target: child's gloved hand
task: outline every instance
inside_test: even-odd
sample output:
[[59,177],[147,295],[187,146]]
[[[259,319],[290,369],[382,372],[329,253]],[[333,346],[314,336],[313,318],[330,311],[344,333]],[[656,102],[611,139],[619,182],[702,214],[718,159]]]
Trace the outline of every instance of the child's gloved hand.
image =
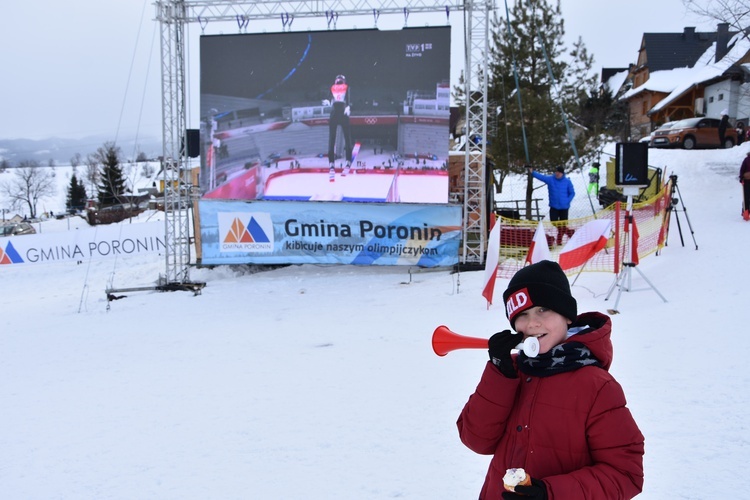
[[519,485],[515,487],[515,493],[511,492],[504,492],[502,496],[504,500],[548,500],[546,485],[542,480],[531,478],[531,485],[527,486],[523,486]]
[[488,342],[489,346],[489,356],[491,361],[501,372],[506,378],[518,378],[518,376],[511,357],[511,350],[522,341],[522,335],[518,334],[514,334],[509,330],[504,330],[491,336]]
[[351,115],[350,114],[350,106],[346,106],[345,109],[344,114],[347,116]]
[[330,100],[326,99],[325,99],[323,100],[322,101],[322,105],[325,106],[330,106]]

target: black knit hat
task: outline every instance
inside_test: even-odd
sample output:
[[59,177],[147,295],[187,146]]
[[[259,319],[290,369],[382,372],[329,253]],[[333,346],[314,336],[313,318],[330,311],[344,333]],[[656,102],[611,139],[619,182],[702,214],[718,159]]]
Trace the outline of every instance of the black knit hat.
[[568,278],[564,273],[558,263],[545,260],[520,269],[511,279],[507,288],[503,295],[503,299],[506,306],[506,315],[510,321],[511,327],[515,329],[515,318],[519,313],[532,307],[539,306],[548,308],[575,322],[577,315],[577,302],[571,294]]
[[556,167],[556,172],[565,173],[565,170],[563,166],[560,166]]

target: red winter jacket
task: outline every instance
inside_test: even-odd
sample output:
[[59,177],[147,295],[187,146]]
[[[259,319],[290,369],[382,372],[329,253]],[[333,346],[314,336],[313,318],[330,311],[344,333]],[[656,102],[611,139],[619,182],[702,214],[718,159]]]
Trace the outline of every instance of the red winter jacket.
[[492,363],[488,362],[477,388],[466,404],[457,422],[461,440],[470,449],[480,454],[493,455],[479,499],[499,499],[504,490],[502,478],[508,468],[524,468],[529,475],[546,483],[549,500],[629,499],[641,492],[643,484],[643,465],[644,439],[627,407],[623,389],[608,372],[613,352],[610,339],[611,321],[606,315],[594,312],[580,315],[574,325],[588,325],[592,327],[568,339],[585,344],[603,367],[585,366],[576,370],[545,377],[533,377],[520,372],[517,379],[507,379]]
[[749,153],[743,161],[741,165],[739,176],[739,181],[742,183],[745,179],[745,174],[750,173],[750,155]]

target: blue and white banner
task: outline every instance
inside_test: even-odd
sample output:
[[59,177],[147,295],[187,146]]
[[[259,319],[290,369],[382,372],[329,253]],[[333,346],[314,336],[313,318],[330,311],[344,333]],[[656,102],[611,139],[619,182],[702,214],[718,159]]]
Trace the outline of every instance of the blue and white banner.
[[206,265],[255,263],[260,264],[301,264],[310,263],[376,265],[417,265],[425,267],[450,266],[457,263],[459,244],[461,237],[461,207],[452,205],[427,205],[405,204],[245,201],[204,200],[199,201],[201,244],[201,263]]
[[127,255],[161,252],[165,251],[165,222],[150,222],[145,223],[102,225],[84,229],[0,238],[0,269],[4,265],[19,265],[71,261],[83,261]]

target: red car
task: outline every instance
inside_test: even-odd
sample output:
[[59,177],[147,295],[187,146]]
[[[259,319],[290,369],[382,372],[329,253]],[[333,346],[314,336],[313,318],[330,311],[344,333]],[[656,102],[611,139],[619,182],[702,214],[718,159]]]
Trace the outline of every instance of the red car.
[[725,133],[724,145],[720,144],[718,129],[720,120],[713,118],[690,118],[674,123],[671,128],[656,130],[649,144],[653,147],[673,148],[680,147],[685,149],[706,148],[730,148],[738,143],[736,129],[729,125]]

